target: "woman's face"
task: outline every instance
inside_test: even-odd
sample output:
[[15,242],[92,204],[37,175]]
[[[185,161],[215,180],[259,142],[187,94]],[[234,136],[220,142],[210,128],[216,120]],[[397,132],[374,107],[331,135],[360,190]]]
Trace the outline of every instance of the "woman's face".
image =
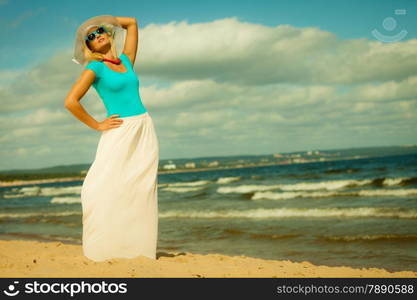
[[[103,52],[107,51],[110,46],[110,41],[107,32],[105,32],[101,34],[95,33],[95,39],[91,41],[86,41],[86,42],[90,49],[94,52]],[[96,26],[91,28],[87,31],[86,36],[98,29],[98,26]]]

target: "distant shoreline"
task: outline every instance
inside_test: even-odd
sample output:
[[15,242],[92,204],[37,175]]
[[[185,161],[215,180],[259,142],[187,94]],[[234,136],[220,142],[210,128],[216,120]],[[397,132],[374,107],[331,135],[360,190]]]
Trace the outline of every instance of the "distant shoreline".
[[[40,184],[57,182],[80,181],[84,180],[85,176],[71,176],[73,177],[51,178],[47,179],[25,180],[1,181],[0,182],[0,187],[14,186],[18,186],[34,184]],[[206,171],[211,170],[234,169],[243,168],[264,166],[273,165],[283,165],[283,163],[277,162],[275,163],[263,163],[243,165],[240,166],[222,167],[194,168],[187,169],[165,170],[159,170],[157,174],[170,174],[174,173],[195,172]]]
[[[263,163],[252,163],[243,165],[227,166],[218,167],[196,168],[183,169],[165,170],[159,170],[157,174],[169,174],[189,172],[199,172],[203,171],[232,169],[249,168],[277,165],[299,164],[310,163],[323,162],[356,159],[371,158],[368,156],[354,157],[349,157],[333,159],[319,160],[314,160],[302,162],[282,162],[282,161]],[[46,179],[24,180],[0,181],[0,187],[20,186],[25,185],[39,184],[59,182],[80,181],[84,180],[85,176],[73,176],[71,177],[50,178]]]
[[[84,180],[85,176],[75,176],[77,177],[73,177],[51,178],[47,179],[25,180],[2,181],[0,181],[0,187],[4,187],[19,186],[26,185],[39,184],[59,182],[82,181]],[[192,172],[196,172],[210,170],[228,169],[243,168],[241,167],[237,167],[227,168],[229,167],[216,168],[210,167],[212,168],[204,168],[186,169],[172,170],[158,171],[158,174],[168,174],[177,173]],[[247,167],[255,167],[260,165],[254,166],[244,166]]]

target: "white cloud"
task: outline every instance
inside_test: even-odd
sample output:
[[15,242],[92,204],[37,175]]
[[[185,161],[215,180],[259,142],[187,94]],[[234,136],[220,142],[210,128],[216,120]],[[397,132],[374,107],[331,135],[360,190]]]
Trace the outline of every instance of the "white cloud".
[[413,39],[395,43],[384,43],[365,39],[349,40],[339,40],[334,34],[315,28],[296,28],[289,25],[281,25],[273,27],[241,22],[236,18],[228,18],[206,23],[189,24],[185,22],[171,22],[167,24],[150,24],[141,31],[141,41],[138,60],[138,69],[142,72],[166,79],[177,80],[201,78],[212,78],[222,82],[234,82],[250,85],[256,85],[283,82],[306,84],[347,84],[374,81],[401,80],[415,74],[417,63],[417,40]]

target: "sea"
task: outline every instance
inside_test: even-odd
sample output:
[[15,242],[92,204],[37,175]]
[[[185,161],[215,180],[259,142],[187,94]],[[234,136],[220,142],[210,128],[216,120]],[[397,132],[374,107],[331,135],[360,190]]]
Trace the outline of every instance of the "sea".
[[[309,261],[317,265],[340,266],[351,266],[357,268],[383,268],[391,272],[404,270],[417,271],[417,154],[388,156],[263,166],[257,166],[164,174],[158,175],[158,199],[159,213],[158,252],[170,253],[189,252],[204,254],[215,253],[237,256],[241,255],[274,260]],[[23,239],[45,241],[57,241],[81,245],[82,229],[82,212],[80,198],[82,181],[72,181],[5,187],[0,188],[0,239]]]

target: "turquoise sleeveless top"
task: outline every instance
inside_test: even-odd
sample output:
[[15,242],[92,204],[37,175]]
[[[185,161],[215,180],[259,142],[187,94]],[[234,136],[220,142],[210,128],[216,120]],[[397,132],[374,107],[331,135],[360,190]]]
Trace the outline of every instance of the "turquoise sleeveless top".
[[114,114],[120,115],[120,117],[126,117],[140,114],[148,112],[142,103],[139,93],[139,80],[133,69],[130,59],[123,53],[121,53],[120,58],[127,71],[123,73],[117,72],[112,70],[101,61],[92,60],[86,65],[85,69],[89,69],[95,71],[95,80],[92,84],[101,98],[107,111],[107,118]]

